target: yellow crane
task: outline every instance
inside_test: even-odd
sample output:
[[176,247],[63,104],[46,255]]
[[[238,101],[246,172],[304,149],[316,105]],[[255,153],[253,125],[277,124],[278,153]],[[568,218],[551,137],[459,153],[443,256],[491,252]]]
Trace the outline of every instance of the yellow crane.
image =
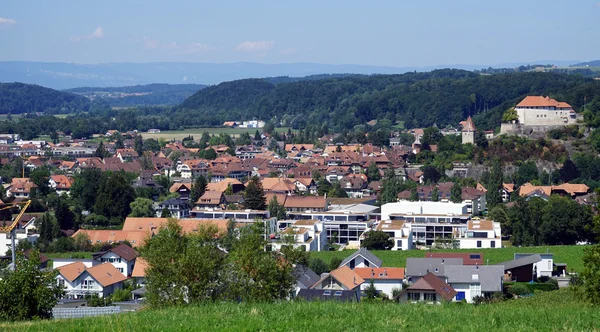
[[29,206],[31,202],[30,200],[22,202],[12,204],[14,203],[4,203],[5,207],[0,208],[0,211],[15,208],[13,207],[20,206],[21,208],[19,214],[13,219],[11,224],[6,226],[0,226],[0,233],[10,233],[11,239],[11,243],[12,259],[13,267],[16,262],[16,247],[15,242],[16,234],[16,230],[19,222],[26,210]]

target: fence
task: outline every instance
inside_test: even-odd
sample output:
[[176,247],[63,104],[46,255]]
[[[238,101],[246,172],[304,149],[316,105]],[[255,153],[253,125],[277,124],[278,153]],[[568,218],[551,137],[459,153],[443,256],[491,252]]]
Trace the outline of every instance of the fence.
[[121,313],[121,308],[118,306],[111,306],[107,307],[91,307],[69,308],[52,308],[53,319],[77,318],[97,316],[103,315],[116,314]]

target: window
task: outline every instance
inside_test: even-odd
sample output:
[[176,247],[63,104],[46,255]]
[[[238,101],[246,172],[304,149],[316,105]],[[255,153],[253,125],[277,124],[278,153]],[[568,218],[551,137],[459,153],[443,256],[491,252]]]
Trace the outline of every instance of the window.
[[122,268],[117,268],[122,274],[124,271],[124,269]]
[[334,294],[334,296],[341,296],[342,295],[342,291],[336,291]]
[[369,261],[365,259],[364,261],[364,265],[367,267],[371,266],[370,265]]
[[420,301],[420,293],[411,293],[407,294],[409,295],[409,300],[412,301]]
[[64,288],[65,286],[65,280],[63,279],[59,279],[58,282],[58,286]]
[[353,258],[350,262],[350,269],[354,269],[355,267],[355,261]]
[[548,260],[548,270],[552,270],[552,261],[550,260]]
[[478,240],[477,243],[477,248],[481,248],[482,246],[482,241]]
[[471,259],[481,259],[481,256],[478,254],[472,254],[468,257]]
[[427,302],[435,302],[436,300],[436,293],[424,293],[424,300]]
[[397,240],[397,246],[400,250],[402,247],[402,240]]
[[470,284],[470,286],[469,288],[471,297],[480,296],[481,294],[481,285],[479,284]]
[[490,244],[491,248],[495,248],[495,241],[491,241]]
[[326,296],[330,296],[331,295],[331,291],[327,290],[328,291],[324,291],[323,295]]

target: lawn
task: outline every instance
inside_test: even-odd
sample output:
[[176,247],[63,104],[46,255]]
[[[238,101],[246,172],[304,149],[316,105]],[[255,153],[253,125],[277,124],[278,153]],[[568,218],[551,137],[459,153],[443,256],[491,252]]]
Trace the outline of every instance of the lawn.
[[[159,133],[149,133],[145,132],[141,133],[142,137],[145,139],[153,138],[156,139],[162,138],[166,140],[180,140],[190,135],[199,140],[203,132],[207,132],[213,135],[218,135],[222,133],[228,134],[236,137],[243,133],[248,133],[253,136],[258,128],[194,128],[178,131],[162,131]],[[287,132],[289,128],[287,127],[283,127],[279,128],[275,128],[277,132]],[[260,133],[262,129],[258,129]]]
[[600,310],[581,302],[567,289],[537,294],[532,297],[478,306],[455,303],[440,305],[421,305],[399,304],[390,302],[382,303],[289,302],[270,304],[223,303],[161,309],[149,309],[134,313],[126,313],[110,316],[63,320],[26,322],[0,325],[0,330],[7,331],[227,331],[431,331],[551,331],[559,330],[578,331],[591,331],[600,329]]
[[48,266],[51,267],[53,266],[53,260],[56,259],[74,258],[79,259],[91,259],[92,257],[93,252],[68,252],[66,253],[44,253],[50,260]]
[[[515,253],[544,253],[549,252],[554,254],[554,263],[567,263],[569,272],[582,271],[583,267],[582,257],[585,246],[541,246],[539,247],[511,247],[491,249],[449,250],[442,250],[448,252],[477,252],[482,253],[485,262],[491,264],[495,264],[513,259]],[[426,251],[420,250],[411,250],[407,251],[371,251],[382,260],[385,266],[396,267],[406,267],[406,258],[413,257],[424,257]],[[350,255],[353,251],[324,251],[322,252],[311,252],[311,257],[318,257],[322,259],[328,264],[333,257],[338,257],[343,259]]]

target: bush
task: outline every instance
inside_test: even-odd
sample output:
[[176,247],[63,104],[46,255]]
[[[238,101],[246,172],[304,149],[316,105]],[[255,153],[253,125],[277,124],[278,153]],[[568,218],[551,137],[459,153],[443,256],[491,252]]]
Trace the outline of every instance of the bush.
[[110,297],[110,302],[119,302],[128,301],[132,299],[131,292],[129,289],[116,289]]
[[514,283],[516,284],[512,284],[509,288],[509,292],[514,295],[520,296],[524,295],[532,293],[531,292],[529,288],[528,288],[526,284],[520,283]]
[[337,269],[342,262],[343,261],[341,258],[337,257],[333,257],[330,262],[329,264],[329,268],[330,270],[334,270]]
[[327,264],[321,259],[319,258],[312,258],[309,264],[309,268],[319,276],[323,273],[328,272],[330,271]]

